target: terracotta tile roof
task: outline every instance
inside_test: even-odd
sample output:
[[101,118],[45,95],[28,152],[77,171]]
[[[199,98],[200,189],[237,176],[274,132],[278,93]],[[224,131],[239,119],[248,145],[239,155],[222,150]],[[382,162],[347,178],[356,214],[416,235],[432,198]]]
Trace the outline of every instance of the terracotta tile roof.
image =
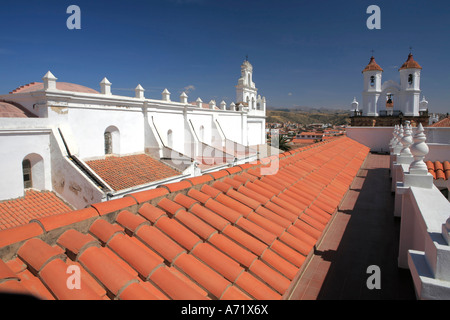
[[[45,299],[190,299],[246,299],[269,300],[282,299],[289,291],[325,230],[370,150],[345,136],[328,142],[323,142],[264,159],[256,164],[244,165],[190,179],[94,205],[90,208],[72,212],[71,216],[83,216],[85,220],[63,218],[66,224],[57,216],[41,219],[21,227],[0,231],[0,291],[27,292]],[[68,269],[71,265],[80,270],[81,289],[71,290],[67,289]],[[264,175],[273,166],[272,175]],[[49,229],[40,227],[45,224]]]
[[430,127],[450,127],[450,116],[447,116],[447,117],[431,125],[428,126]]
[[292,144],[313,144],[317,142],[317,139],[295,139],[295,137],[292,141]]
[[362,72],[371,71],[383,71],[383,70],[376,62],[374,57],[372,56],[369,63]]
[[[99,92],[93,89],[80,85],[71,83],[63,82],[57,82],[55,87],[59,90],[77,92],[88,93],[92,93],[99,94]],[[44,89],[44,84],[40,82],[33,82],[19,87],[13,90],[10,94],[23,93],[38,91],[40,91]]]
[[0,202],[0,230],[15,227],[21,225],[27,224],[30,220],[72,211],[74,210],[52,192],[46,191],[38,191],[31,189],[25,191],[25,196],[20,198]]
[[174,169],[151,157],[145,154],[144,154],[119,157],[115,156],[108,156],[104,159],[88,161],[86,163],[89,167],[109,185],[116,191],[125,189],[179,175],[180,173]]
[[445,162],[436,161],[434,162],[430,161],[426,161],[426,164],[429,172],[433,175],[434,179],[439,179],[448,180],[450,177],[450,165],[449,161],[443,161]]
[[413,69],[422,69],[422,68],[414,59],[412,54],[410,53],[408,56],[407,60],[402,66],[399,70],[415,68]]

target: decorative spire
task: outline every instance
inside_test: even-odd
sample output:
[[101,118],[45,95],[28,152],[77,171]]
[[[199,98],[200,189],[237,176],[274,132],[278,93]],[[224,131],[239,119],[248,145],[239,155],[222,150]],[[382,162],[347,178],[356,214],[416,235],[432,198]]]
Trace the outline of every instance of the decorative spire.
[[112,84],[105,76],[102,81],[100,83],[101,89],[101,93],[107,95],[111,95],[111,86]]
[[197,100],[196,99],[196,104],[198,108],[202,108],[203,102],[201,98],[199,96]]
[[397,138],[398,134],[398,125],[395,125],[394,128],[393,133],[393,137],[390,142],[390,146],[394,147],[397,143],[398,142]]
[[144,95],[144,91],[145,91],[143,87],[139,84],[135,89],[135,97],[140,99],[144,99],[145,98]]
[[411,144],[412,146],[413,141],[412,134],[412,130],[409,121],[405,121],[405,127],[404,134],[401,140],[403,147],[400,153],[401,156],[410,157],[412,156],[410,149]]
[[407,60],[402,66],[399,70],[410,69],[422,69],[422,67],[415,61],[411,52],[410,52],[408,56]]
[[418,174],[422,175],[426,175],[428,172],[427,166],[423,160],[428,153],[429,149],[428,145],[425,143],[426,139],[426,135],[424,133],[424,128],[420,122],[415,133],[413,140],[415,140],[410,149],[413,157],[414,157],[414,161],[410,165],[410,173]]
[[398,141],[396,146],[398,147],[402,147],[403,146],[401,142],[401,141],[403,138],[404,134],[404,130],[403,125],[402,126],[401,124],[398,132],[397,139]]
[[170,94],[171,94],[168,90],[166,87],[162,93],[162,100],[165,101],[171,101],[170,98]]
[[49,70],[44,76],[42,79],[44,83],[44,90],[51,89],[56,89],[56,81],[57,79]]
[[180,102],[184,104],[187,104],[188,102],[188,97],[186,93],[185,92],[181,92],[183,93],[180,96]]
[[359,104],[356,99],[356,97],[354,97],[354,98],[351,105],[352,107],[352,111],[358,111],[358,108]]
[[376,62],[374,56],[372,56],[369,63],[363,71],[362,71],[363,73],[369,71],[379,71],[383,72],[383,70]]

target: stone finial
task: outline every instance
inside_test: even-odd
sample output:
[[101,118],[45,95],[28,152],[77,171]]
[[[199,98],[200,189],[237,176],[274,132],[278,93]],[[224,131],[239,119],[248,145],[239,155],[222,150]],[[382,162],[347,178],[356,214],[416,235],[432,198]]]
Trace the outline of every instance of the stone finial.
[[203,104],[203,102],[201,98],[199,96],[197,100],[196,99],[196,104],[198,108],[202,108]]
[[356,99],[356,98],[355,96],[351,105],[352,106],[352,110],[357,111],[358,111],[358,108],[359,104]]
[[388,144],[392,147],[395,146],[397,142],[398,126],[399,125],[395,125],[394,127],[393,134],[392,132],[393,137],[390,141],[390,144]]
[[401,156],[408,156],[406,157],[412,156],[410,149],[411,144],[412,146],[413,141],[412,134],[412,130],[409,121],[406,121],[404,133],[404,135],[401,141],[403,147],[400,153]]
[[168,90],[166,87],[162,93],[162,100],[165,101],[171,101],[170,98],[170,94],[171,94]]
[[180,96],[180,102],[184,104],[187,104],[188,102],[188,97],[186,93],[185,92],[181,92],[183,93]]
[[112,83],[105,77],[100,83],[101,91],[101,93],[107,95],[111,95],[111,87]]
[[233,101],[230,105],[230,110],[235,111],[236,111],[236,106],[234,102]]
[[209,103],[209,108],[211,109],[215,109],[216,105],[216,101],[215,100],[211,100]]
[[224,101],[223,100],[220,104],[221,110],[226,110],[226,102]]
[[44,84],[44,90],[51,89],[56,89],[56,81],[57,79],[49,70],[44,76],[42,79]]
[[145,97],[144,98],[144,93],[145,89],[139,84],[135,89],[135,97],[140,99],[144,99]]
[[396,146],[401,148],[403,146],[401,142],[402,138],[403,140],[404,133],[404,129],[403,125],[400,125],[398,132],[397,139],[398,141]]
[[425,98],[425,97],[424,95],[422,99],[419,103],[419,109],[420,111],[424,111],[428,110],[428,102]]
[[416,174],[421,174],[426,175],[428,172],[427,166],[423,160],[428,153],[429,149],[428,145],[425,143],[426,139],[426,135],[424,133],[424,128],[420,122],[413,139],[415,141],[410,148],[411,153],[415,160],[410,164],[410,172]]

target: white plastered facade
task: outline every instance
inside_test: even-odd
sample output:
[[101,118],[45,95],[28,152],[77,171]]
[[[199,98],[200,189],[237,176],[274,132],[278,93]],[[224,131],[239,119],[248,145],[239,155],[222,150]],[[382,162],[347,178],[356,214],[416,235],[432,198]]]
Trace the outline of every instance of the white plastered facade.
[[[74,158],[81,162],[105,157],[105,132],[110,132],[112,140],[112,154],[119,156],[146,153],[158,159],[181,155],[194,167],[202,155],[202,150],[208,149],[220,154],[227,141],[232,141],[243,147],[265,143],[265,99],[259,97],[257,109],[257,90],[252,81],[250,101],[255,101],[254,108],[232,103],[228,108],[224,102],[217,108],[199,108],[196,104],[188,103],[188,96],[184,93],[175,99],[167,89],[163,91],[160,98],[146,98],[143,86],[137,85],[135,97],[115,95],[113,83],[105,78],[100,82],[100,89],[98,93],[57,90],[57,78],[49,71],[43,78],[44,90],[0,95],[0,100],[18,103],[34,114],[37,118],[0,118],[0,143],[2,147],[0,174],[3,180],[0,186],[0,200],[13,199],[24,195],[22,160],[28,156],[41,161],[35,161],[40,173],[39,184],[33,185],[37,189],[54,191],[76,208],[81,208],[91,203],[103,200],[106,190],[101,191],[99,186],[88,178],[72,160]],[[231,159],[225,166],[256,160],[256,155],[240,159]],[[180,176],[200,174],[202,171],[181,167]],[[245,75],[252,79],[252,69]],[[250,65],[247,60],[242,66]],[[109,187],[105,184],[104,189]]]

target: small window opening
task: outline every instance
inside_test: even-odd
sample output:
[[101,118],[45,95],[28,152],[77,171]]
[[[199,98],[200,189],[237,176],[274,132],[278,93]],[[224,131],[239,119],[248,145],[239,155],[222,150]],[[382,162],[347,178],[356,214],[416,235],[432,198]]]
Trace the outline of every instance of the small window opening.
[[26,159],[22,162],[23,175],[24,187],[25,189],[32,188],[32,179],[31,164],[30,160]]

